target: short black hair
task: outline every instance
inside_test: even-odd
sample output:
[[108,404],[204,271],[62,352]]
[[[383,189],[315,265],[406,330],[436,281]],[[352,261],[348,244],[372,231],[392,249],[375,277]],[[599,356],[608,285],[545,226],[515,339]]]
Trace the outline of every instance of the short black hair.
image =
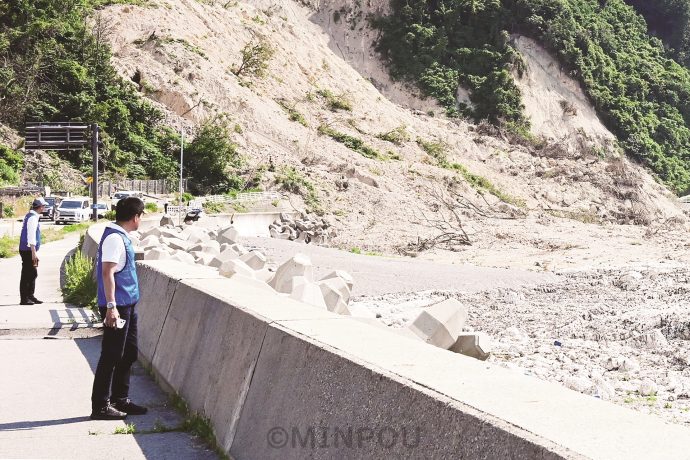
[[137,215],[141,215],[144,211],[144,203],[140,198],[134,197],[128,197],[118,201],[116,207],[115,214],[116,212],[116,221],[121,222],[126,222],[131,220]]

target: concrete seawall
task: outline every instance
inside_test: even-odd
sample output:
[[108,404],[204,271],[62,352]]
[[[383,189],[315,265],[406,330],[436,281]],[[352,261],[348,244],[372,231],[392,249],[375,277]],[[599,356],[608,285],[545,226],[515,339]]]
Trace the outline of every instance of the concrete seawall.
[[618,459],[689,458],[690,430],[547,382],[417,342],[375,327],[282,297],[260,286],[250,286],[218,276],[214,271],[167,261],[150,261],[139,264],[142,298],[140,305],[140,353],[166,389],[180,393],[192,409],[210,419],[220,446],[236,459],[269,458],[521,458],[528,459],[587,458]]

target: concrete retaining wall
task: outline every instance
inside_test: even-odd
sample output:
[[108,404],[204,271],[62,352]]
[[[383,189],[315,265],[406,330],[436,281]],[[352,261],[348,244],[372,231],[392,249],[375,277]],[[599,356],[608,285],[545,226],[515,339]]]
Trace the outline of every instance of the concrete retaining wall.
[[632,459],[637,458],[689,458],[690,430],[519,373],[429,346],[363,323],[281,297],[265,289],[249,286],[205,272],[190,272],[195,268],[169,261],[149,261],[138,265],[143,297],[139,307],[142,358],[150,364],[163,386],[180,393],[192,409],[210,418],[220,445],[235,459],[348,458],[514,458],[535,459],[580,458]]

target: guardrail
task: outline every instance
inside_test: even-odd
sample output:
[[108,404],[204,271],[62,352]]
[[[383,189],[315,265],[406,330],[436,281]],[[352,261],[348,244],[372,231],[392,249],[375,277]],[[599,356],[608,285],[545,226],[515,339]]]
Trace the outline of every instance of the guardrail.
[[272,201],[283,197],[280,193],[273,191],[268,192],[248,192],[240,193],[234,198],[228,195],[213,195],[202,197],[201,198],[204,202],[219,203],[232,203],[253,202]]

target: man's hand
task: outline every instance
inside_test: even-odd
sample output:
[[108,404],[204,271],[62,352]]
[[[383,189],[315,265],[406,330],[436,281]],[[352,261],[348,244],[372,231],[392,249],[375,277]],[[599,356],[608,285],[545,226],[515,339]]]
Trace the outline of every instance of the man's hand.
[[110,327],[115,328],[116,326],[116,322],[119,317],[119,312],[118,312],[116,307],[114,308],[110,308],[106,309],[107,311],[106,316],[104,320],[104,324],[106,327]]
[[34,246],[32,244],[31,248],[32,252],[32,261],[34,266],[37,266],[39,261],[39,259],[37,256],[37,254]]

